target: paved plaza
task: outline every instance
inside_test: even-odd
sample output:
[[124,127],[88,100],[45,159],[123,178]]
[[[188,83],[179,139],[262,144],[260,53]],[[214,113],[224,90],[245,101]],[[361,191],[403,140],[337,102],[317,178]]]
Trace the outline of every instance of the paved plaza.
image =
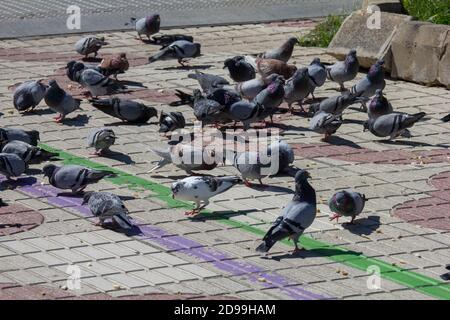
[[[58,194],[60,190],[50,186],[39,170],[41,165],[32,165],[28,174],[12,185],[3,184],[0,196],[9,206],[0,208],[0,298],[69,299],[75,298],[106,299],[118,298],[139,299],[225,299],[450,299],[450,285],[440,278],[450,260],[450,126],[439,120],[450,112],[450,94],[448,90],[388,79],[385,94],[397,111],[410,113],[427,112],[426,118],[411,129],[413,137],[387,143],[361,129],[367,115],[352,107],[344,113],[344,123],[330,142],[321,142],[322,136],[308,130],[308,118],[288,113],[275,115],[274,128],[282,130],[282,138],[296,150],[295,166],[308,170],[312,177],[311,182],[318,195],[318,211],[316,220],[299,241],[308,250],[292,256],[293,244],[287,241],[276,244],[267,257],[253,250],[292,196],[293,178],[287,175],[264,179],[269,188],[251,188],[239,185],[215,197],[202,215],[192,219],[183,215],[191,204],[171,199],[170,184],[187,174],[171,164],[152,174],[147,173],[159,158],[150,151],[151,147],[163,148],[168,141],[158,133],[157,119],[153,118],[147,125],[125,125],[95,109],[84,99],[81,111],[70,114],[62,125],[53,121],[54,114],[42,102],[35,112],[22,116],[12,107],[13,88],[28,79],[56,79],[62,88],[81,98],[79,86],[67,79],[64,67],[69,60],[82,58],[72,49],[79,35],[0,40],[0,127],[17,127],[40,131],[42,148],[59,151],[64,163],[114,170],[117,176],[88,187],[86,191],[99,190],[122,195],[139,232],[129,234],[97,226],[88,209],[80,204],[82,199]],[[100,57],[126,51],[132,67],[118,79],[140,81],[148,87],[123,96],[166,111],[182,111],[187,120],[187,128],[191,130],[194,117],[189,106],[170,107],[168,103],[175,100],[174,89],[190,91],[199,85],[187,76],[192,70],[177,67],[176,60],[147,64],[147,58],[160,48],[138,41],[134,32],[97,32],[111,44],[100,49]],[[202,44],[202,56],[191,61],[191,66],[205,72],[228,76],[222,68],[224,59],[237,55],[255,54],[276,46],[289,37],[306,33],[317,23],[315,19],[298,21],[163,30],[167,34],[187,33]],[[354,225],[346,224],[347,218],[330,222],[327,201],[335,191],[350,187],[366,195],[369,201]],[[86,137],[90,129],[110,125],[119,138],[111,149],[114,153],[109,158],[92,156],[86,146]],[[324,62],[335,62],[323,49],[296,47],[291,61],[298,66],[307,65],[317,56]],[[80,267],[80,289],[70,289],[67,280],[74,266]],[[336,84],[328,82],[315,92],[316,97],[336,96]],[[232,166],[220,166],[202,174],[236,175]],[[361,72],[349,86],[366,75]]]

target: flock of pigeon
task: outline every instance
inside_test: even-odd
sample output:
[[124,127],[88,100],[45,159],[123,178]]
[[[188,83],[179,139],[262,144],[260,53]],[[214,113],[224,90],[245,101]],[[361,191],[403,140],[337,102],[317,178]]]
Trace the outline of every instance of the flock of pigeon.
[[[310,129],[324,135],[325,140],[335,133],[343,123],[342,114],[350,105],[361,104],[361,110],[369,114],[363,128],[378,137],[410,137],[409,129],[426,114],[407,114],[394,112],[392,106],[383,94],[385,84],[382,60],[376,62],[365,77],[347,91],[345,83],[356,78],[359,68],[356,50],[351,50],[344,60],[328,66],[323,65],[317,57],[309,66],[299,68],[288,63],[298,42],[296,38],[290,38],[279,47],[254,56],[236,56],[225,60],[223,68],[228,69],[229,77],[237,84],[231,84],[225,77],[196,71],[188,76],[198,81],[201,89],[194,90],[192,95],[177,89],[178,101],[174,101],[170,106],[191,105],[195,117],[203,126],[212,125],[220,127],[241,122],[243,130],[248,130],[252,124],[263,122],[284,110],[280,106],[284,101],[292,113],[296,102],[305,116],[311,116]],[[279,167],[269,174],[262,172],[270,165],[249,159],[259,159],[260,155],[255,151],[231,152],[225,156],[239,172],[239,176],[216,177],[207,175],[195,175],[195,170],[213,170],[219,163],[206,161],[204,150],[187,143],[169,144],[167,150],[152,150],[162,158],[152,171],[171,163],[186,171],[190,176],[173,183],[171,188],[174,198],[194,202],[197,206],[186,214],[195,215],[208,205],[210,198],[227,190],[239,183],[251,186],[250,180],[258,180],[287,170],[294,160],[293,149],[285,142],[279,140],[267,147],[266,154],[270,156],[277,151]],[[103,58],[99,65],[91,65],[78,61],[70,61],[66,67],[67,78],[83,87],[91,105],[111,116],[130,123],[146,123],[150,118],[159,116],[156,109],[137,102],[112,96],[107,99],[99,99],[99,96],[112,95],[131,90],[116,78],[128,70],[129,64],[125,53]],[[298,246],[299,237],[313,222],[316,216],[316,192],[308,182],[309,172],[298,168],[295,172],[295,192],[293,197],[273,224],[256,250],[265,253],[279,240],[290,237],[294,242],[296,251],[300,250]],[[22,175],[29,165],[58,159],[58,154],[46,151],[38,147],[39,132],[10,128],[0,129],[0,171],[8,179]],[[55,80],[50,80],[47,86],[40,81],[27,81],[17,87],[14,93],[14,106],[20,112],[31,112],[43,99],[49,108],[59,115],[54,119],[61,123],[70,112],[80,109],[81,100],[75,98],[58,85]],[[193,42],[193,37],[179,34],[156,36],[160,29],[160,15],[154,14],[141,19],[132,21],[140,39],[144,35],[148,37],[148,42],[161,45],[161,49],[147,60],[151,63],[161,60],[177,60],[183,67],[187,67],[187,60],[201,55],[201,44]],[[46,164],[43,168],[44,175],[52,186],[79,194],[88,186],[106,177],[114,176],[113,172],[92,169],[74,165],[57,166],[53,164]],[[105,192],[85,192],[83,201],[99,219],[99,225],[104,225],[105,221],[111,219],[124,229],[133,227],[126,208],[119,196]],[[329,207],[335,214],[331,219],[347,216],[353,221],[363,210],[366,199],[364,195],[352,190],[342,190],[333,195],[329,201]],[[95,149],[95,154],[104,156],[115,142],[116,136],[111,128],[95,128],[87,136],[87,146]],[[340,94],[310,105],[305,112],[304,101],[310,95],[314,98],[315,88],[322,86],[327,79],[339,84]],[[185,127],[186,122],[182,112],[160,112],[159,131],[166,134]],[[90,36],[80,39],[75,45],[76,51],[87,58],[91,53],[96,56],[101,47],[109,44],[104,39]],[[199,153],[202,163],[174,161],[176,157],[194,158]]]

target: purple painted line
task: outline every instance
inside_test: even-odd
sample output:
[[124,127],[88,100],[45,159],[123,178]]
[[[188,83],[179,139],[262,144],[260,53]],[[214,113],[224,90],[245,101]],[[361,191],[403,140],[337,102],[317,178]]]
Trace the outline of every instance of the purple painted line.
[[[164,230],[154,226],[144,225],[137,225],[141,234],[134,236],[143,241],[151,243],[153,242],[170,250],[177,251],[205,262],[211,263],[215,268],[226,272],[235,276],[245,276],[251,281],[259,284],[267,288],[277,288],[295,300],[327,299],[327,297],[305,290],[300,286],[290,282],[288,279],[274,272],[270,273],[266,273],[263,269],[253,264],[234,260],[228,255],[218,250],[206,247],[201,244],[189,239],[179,236],[175,236],[168,233]],[[92,221],[93,217],[88,207],[81,205],[83,199],[75,197],[58,196],[61,190],[48,185],[35,184],[18,187],[20,191],[37,198],[44,198],[51,204],[67,209],[74,213]],[[257,278],[263,278],[268,282],[259,282]]]

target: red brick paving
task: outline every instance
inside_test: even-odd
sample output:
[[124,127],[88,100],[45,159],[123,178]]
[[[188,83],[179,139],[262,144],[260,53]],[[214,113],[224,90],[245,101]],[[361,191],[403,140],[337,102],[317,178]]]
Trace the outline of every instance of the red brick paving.
[[8,235],[29,230],[38,226],[44,222],[44,218],[39,212],[30,209],[26,207],[19,204],[12,204],[4,207],[0,207],[0,236]]
[[450,231],[450,172],[445,172],[435,176],[430,179],[429,184],[438,189],[438,190],[425,193],[430,197],[418,200],[414,200],[406,202],[398,206],[393,209],[393,215],[402,219],[407,222],[416,224],[422,226],[442,230]]

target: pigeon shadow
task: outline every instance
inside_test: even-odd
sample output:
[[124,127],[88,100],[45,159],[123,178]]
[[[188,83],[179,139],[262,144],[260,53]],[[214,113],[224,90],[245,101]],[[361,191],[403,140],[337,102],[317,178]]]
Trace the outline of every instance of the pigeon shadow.
[[99,57],[94,57],[90,56],[92,57],[87,57],[87,58],[85,57],[81,58],[81,61],[89,63],[89,62],[96,63],[100,62],[104,59]]
[[125,164],[135,164],[135,160],[134,162],[129,155],[125,154],[120,152],[114,151],[109,150],[108,152],[102,154],[102,157],[119,161]]
[[62,197],[75,198],[83,198],[83,197],[85,193],[84,191],[81,191],[77,193],[67,192],[61,192],[57,194],[58,197]]
[[73,127],[81,127],[86,125],[89,121],[90,116],[89,118],[87,115],[80,115],[80,114],[76,116],[76,117],[68,119],[65,119],[61,122],[65,125]]
[[34,175],[41,174],[42,172],[42,170],[35,168],[29,168],[24,172],[29,175]]
[[107,222],[102,225],[103,228],[109,230],[126,235],[127,236],[135,236],[142,235],[143,233],[141,229],[137,225],[133,225],[130,229],[126,229],[122,228],[119,226],[114,222]]
[[9,189],[13,190],[19,187],[22,187],[34,185],[36,182],[37,184],[37,179],[34,177],[21,177],[15,180],[4,180],[0,182],[0,191],[4,190]]
[[404,140],[393,140],[395,141],[389,140],[377,140],[377,142],[385,144],[394,145],[401,145],[415,147],[431,147],[435,145],[423,142],[419,142]]
[[20,114],[23,116],[43,115],[54,114],[55,112],[48,108],[44,109],[37,109],[26,111]]
[[343,119],[343,124],[357,124],[362,126],[366,121],[362,120],[352,119]]
[[212,67],[212,65],[196,65],[192,66],[181,66],[171,67],[157,68],[154,70],[163,70],[167,71],[174,70],[203,70],[208,69]]
[[117,82],[120,84],[127,86],[131,86],[143,88],[149,88],[146,86],[141,82],[134,81],[128,80],[118,80]]
[[237,216],[245,215],[249,213],[255,212],[259,212],[258,211],[257,209],[246,209],[248,210],[232,211],[217,211],[209,213],[201,213],[191,218],[191,221],[198,222],[204,222],[210,220],[219,220],[226,219]]
[[118,196],[122,201],[126,201],[135,200],[136,198],[132,196]]
[[326,142],[333,145],[338,146],[348,146],[357,149],[361,149],[363,148],[354,142],[344,138],[338,136],[332,135],[332,136],[328,138]]
[[297,259],[299,258],[304,259],[318,257],[334,257],[339,259],[339,256],[348,256],[347,260],[352,260],[361,255],[361,252],[349,251],[325,247],[321,247],[323,248],[305,249],[300,251],[296,253],[285,253],[280,255],[262,256],[261,259],[280,261],[286,259]]
[[376,231],[380,226],[380,217],[376,216],[370,216],[366,218],[355,219],[353,223],[343,223],[342,226],[345,229],[354,234],[362,236],[363,235],[369,235]]
[[105,126],[142,126],[156,125],[159,123],[155,122],[146,122],[140,123],[124,121],[117,121],[119,122],[114,122],[109,124],[105,124]]
[[284,187],[271,185],[263,184],[264,185],[256,184],[251,184],[250,188],[254,190],[261,191],[277,193],[293,194],[294,192],[292,189]]
[[302,132],[306,132],[310,131],[309,129],[304,127],[298,126],[288,125],[281,123],[273,123],[271,126],[275,128],[277,128],[284,131],[289,131]]

